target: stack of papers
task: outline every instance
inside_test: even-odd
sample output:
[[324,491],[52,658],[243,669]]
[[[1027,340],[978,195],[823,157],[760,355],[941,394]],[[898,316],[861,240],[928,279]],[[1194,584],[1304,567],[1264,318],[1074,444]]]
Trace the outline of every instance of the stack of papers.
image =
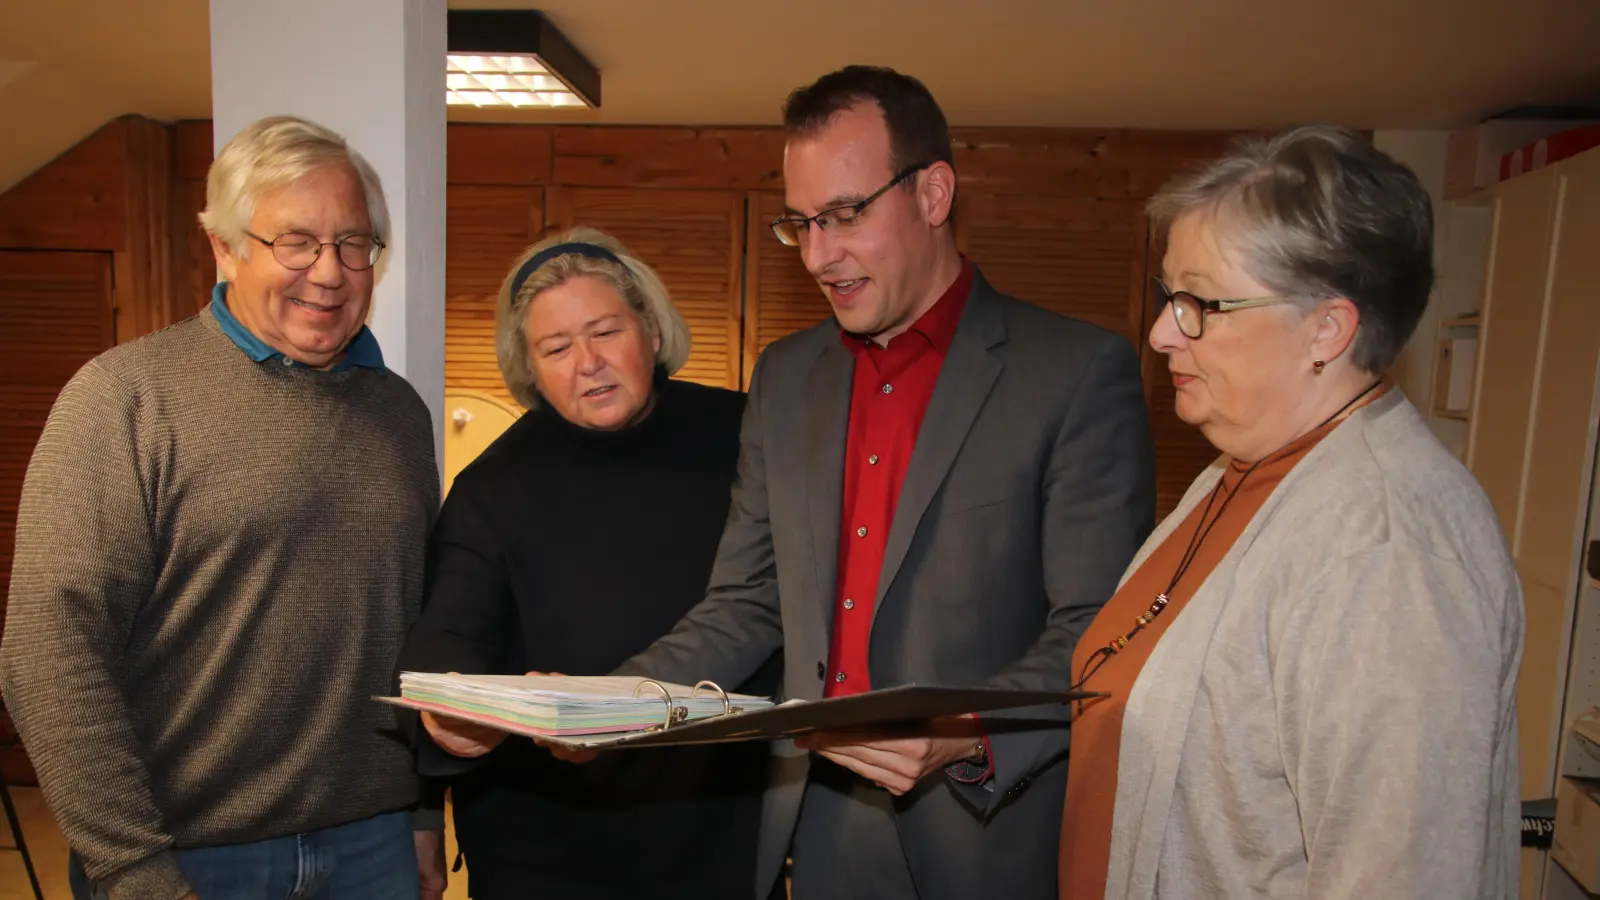
[[695,688],[632,677],[602,676],[598,677],[457,675],[405,672],[401,674],[401,698],[409,707],[487,724],[530,735],[568,736],[634,732],[738,712],[772,707],[770,699],[728,693],[726,709],[721,691],[703,687],[695,697]]

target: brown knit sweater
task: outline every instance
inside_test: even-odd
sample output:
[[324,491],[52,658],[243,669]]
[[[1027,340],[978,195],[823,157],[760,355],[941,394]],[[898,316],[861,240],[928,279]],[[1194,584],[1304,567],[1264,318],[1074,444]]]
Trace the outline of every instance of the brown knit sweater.
[[90,877],[107,885],[113,898],[173,899],[189,890],[170,850],[271,839],[405,808],[416,800],[414,766],[391,709],[369,699],[391,691],[398,649],[421,604],[425,542],[440,496],[428,409],[401,376],[373,369],[326,372],[248,359],[207,312],[104,354],[82,368],[59,396],[25,477],[0,669],[4,697],[39,776],[46,799]]

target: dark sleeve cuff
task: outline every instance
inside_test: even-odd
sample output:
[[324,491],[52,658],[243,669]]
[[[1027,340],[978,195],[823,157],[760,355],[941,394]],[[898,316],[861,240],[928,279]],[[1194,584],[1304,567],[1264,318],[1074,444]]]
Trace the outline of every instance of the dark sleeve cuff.
[[410,817],[413,831],[428,831],[441,832],[445,830],[444,810],[419,807],[412,810]]
[[445,797],[447,786],[444,781],[419,775],[417,779],[419,799],[415,807],[411,810],[410,815],[413,831],[443,831],[445,827],[444,813]]
[[969,760],[960,760],[946,768],[946,773],[953,781],[971,785],[982,784],[990,780],[994,773],[994,763],[991,743],[987,734],[982,736],[983,752],[983,763],[975,763]]

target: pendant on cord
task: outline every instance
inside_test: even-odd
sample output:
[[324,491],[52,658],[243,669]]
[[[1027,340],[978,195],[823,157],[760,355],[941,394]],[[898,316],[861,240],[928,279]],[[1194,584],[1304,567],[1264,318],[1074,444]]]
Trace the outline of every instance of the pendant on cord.
[[1111,654],[1115,654],[1125,647],[1136,634],[1152,622],[1165,608],[1169,602],[1169,597],[1167,593],[1163,592],[1156,597],[1147,611],[1136,618],[1136,624],[1127,634],[1116,638],[1107,645],[1107,651]]

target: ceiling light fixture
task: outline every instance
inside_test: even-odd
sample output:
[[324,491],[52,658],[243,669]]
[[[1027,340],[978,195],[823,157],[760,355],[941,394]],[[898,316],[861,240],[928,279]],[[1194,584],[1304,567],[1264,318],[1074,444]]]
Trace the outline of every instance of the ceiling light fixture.
[[537,10],[448,10],[448,14],[447,104],[454,106],[541,108],[600,107],[600,72]]

